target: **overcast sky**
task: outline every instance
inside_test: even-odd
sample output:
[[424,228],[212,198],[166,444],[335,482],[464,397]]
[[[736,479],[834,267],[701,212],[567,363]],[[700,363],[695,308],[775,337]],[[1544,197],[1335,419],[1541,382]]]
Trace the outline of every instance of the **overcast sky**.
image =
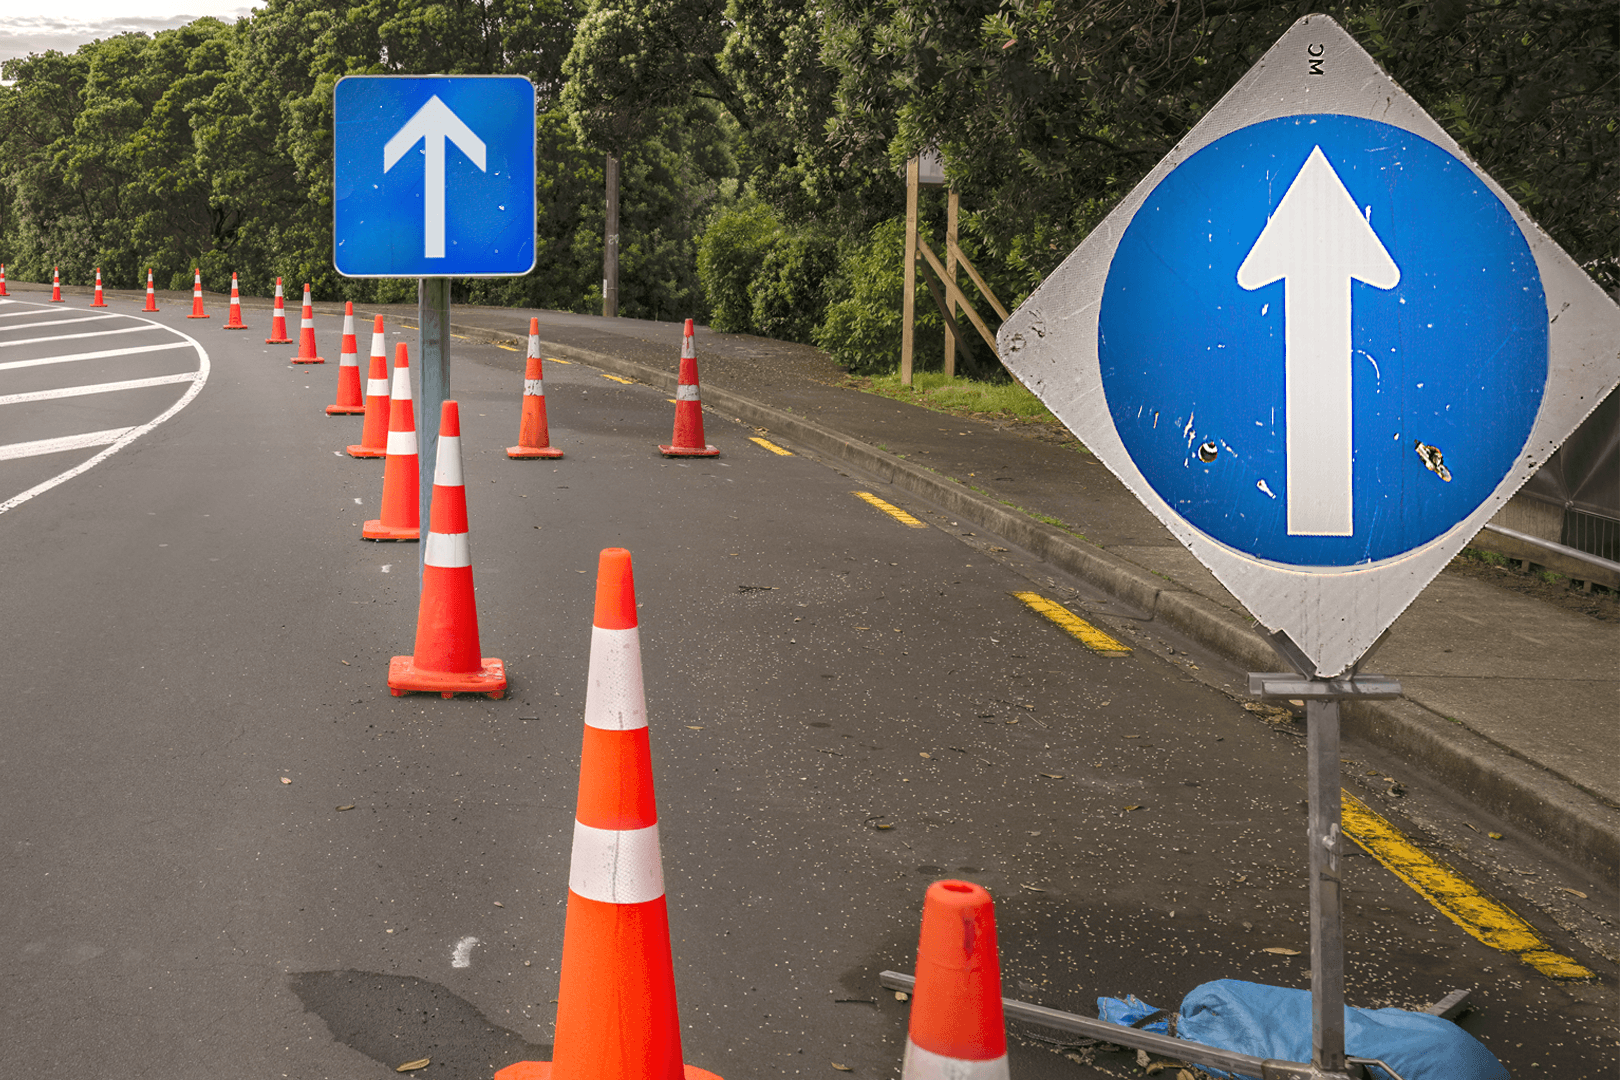
[[68,53],[93,40],[131,31],[151,33],[180,26],[206,14],[228,21],[247,14],[254,4],[240,0],[146,0],[133,4],[126,0],[70,0],[62,5],[63,14],[52,10],[53,4],[20,0],[0,0],[0,61],[53,49]]

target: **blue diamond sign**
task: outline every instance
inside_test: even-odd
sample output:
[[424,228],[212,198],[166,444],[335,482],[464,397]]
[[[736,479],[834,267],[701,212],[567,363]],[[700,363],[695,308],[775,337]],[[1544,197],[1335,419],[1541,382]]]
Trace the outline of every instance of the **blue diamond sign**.
[[500,76],[353,76],[340,79],[334,90],[334,265],[342,275],[365,277],[466,277],[515,276],[527,273],[535,264],[535,91],[528,78]]
[[1002,326],[1002,359],[1268,628],[1286,631],[1326,676],[1346,670],[1620,379],[1620,311],[1331,19],[1314,15],[1301,20]]

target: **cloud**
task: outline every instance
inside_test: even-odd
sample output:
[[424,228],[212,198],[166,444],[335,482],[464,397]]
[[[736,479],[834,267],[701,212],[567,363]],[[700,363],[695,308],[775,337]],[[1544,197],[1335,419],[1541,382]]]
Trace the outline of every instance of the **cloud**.
[[[89,19],[36,14],[32,15],[0,15],[0,61],[50,50],[71,53],[89,42],[129,32],[153,33],[182,26],[200,16],[188,14],[161,16],[128,15]],[[218,4],[208,4],[209,12],[227,22],[233,21],[236,16],[248,14],[248,5],[221,10]]]

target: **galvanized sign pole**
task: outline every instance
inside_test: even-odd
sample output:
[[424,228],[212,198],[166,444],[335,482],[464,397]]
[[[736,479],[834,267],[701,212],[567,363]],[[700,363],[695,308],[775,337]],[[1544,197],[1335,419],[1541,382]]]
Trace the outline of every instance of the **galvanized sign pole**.
[[419,526],[424,542],[419,545],[419,590],[427,551],[425,540],[430,526],[430,510],[435,471],[439,415],[450,386],[450,296],[451,277],[424,277],[419,280],[418,347],[415,365],[419,372],[418,414],[419,496]]

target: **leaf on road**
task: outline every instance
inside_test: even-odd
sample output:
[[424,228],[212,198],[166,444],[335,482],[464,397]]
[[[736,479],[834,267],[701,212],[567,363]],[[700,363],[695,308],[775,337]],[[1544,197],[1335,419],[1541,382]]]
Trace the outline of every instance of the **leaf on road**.
[[931,759],[932,755],[927,752],[920,752],[919,757],[926,759]]
[[1280,947],[1269,947],[1262,950],[1264,952],[1277,955],[1290,956],[1295,956],[1300,955],[1300,951],[1288,948]]
[[335,807],[336,811],[341,812],[351,810],[355,808],[355,804],[347,804]]
[[909,994],[904,991],[895,991],[894,994],[895,1000],[903,1002],[909,1000]]
[[874,825],[874,829],[885,830],[892,829],[894,825],[887,823],[879,823]]
[[494,906],[504,908],[504,904],[499,901],[493,901]]
[[288,785],[292,783],[291,779],[287,777],[281,777],[280,782],[285,785]]
[[1141,804],[1134,804],[1123,807],[1123,812],[1129,812],[1141,809],[1142,808]]
[[431,1059],[427,1058],[424,1058],[405,1063],[398,1066],[395,1071],[401,1073],[419,1070],[426,1067],[431,1064]]
[[341,660],[340,662],[346,666],[352,666],[349,661],[345,660]]
[[848,1072],[852,1072],[853,1068],[844,1064],[835,1062],[831,1062],[832,1068],[839,1071]]
[[1021,884],[1021,888],[1032,892],[1043,893],[1048,890],[1027,884]]
[[1487,834],[1490,839],[1497,840],[1501,840],[1505,837],[1502,833],[1496,832],[1490,832]]
[[703,730],[703,726],[686,725],[689,730],[698,731]]
[[1560,887],[1562,891],[1569,893],[1579,898],[1584,899],[1588,899],[1588,894],[1576,889],[1568,887]]
[[1060,779],[1064,778],[1064,774],[1039,773],[1038,776],[1053,779]]
[[1136,1061],[1139,1067],[1147,1067],[1150,1062],[1150,1058],[1146,1050],[1138,1049],[1136,1055]]

